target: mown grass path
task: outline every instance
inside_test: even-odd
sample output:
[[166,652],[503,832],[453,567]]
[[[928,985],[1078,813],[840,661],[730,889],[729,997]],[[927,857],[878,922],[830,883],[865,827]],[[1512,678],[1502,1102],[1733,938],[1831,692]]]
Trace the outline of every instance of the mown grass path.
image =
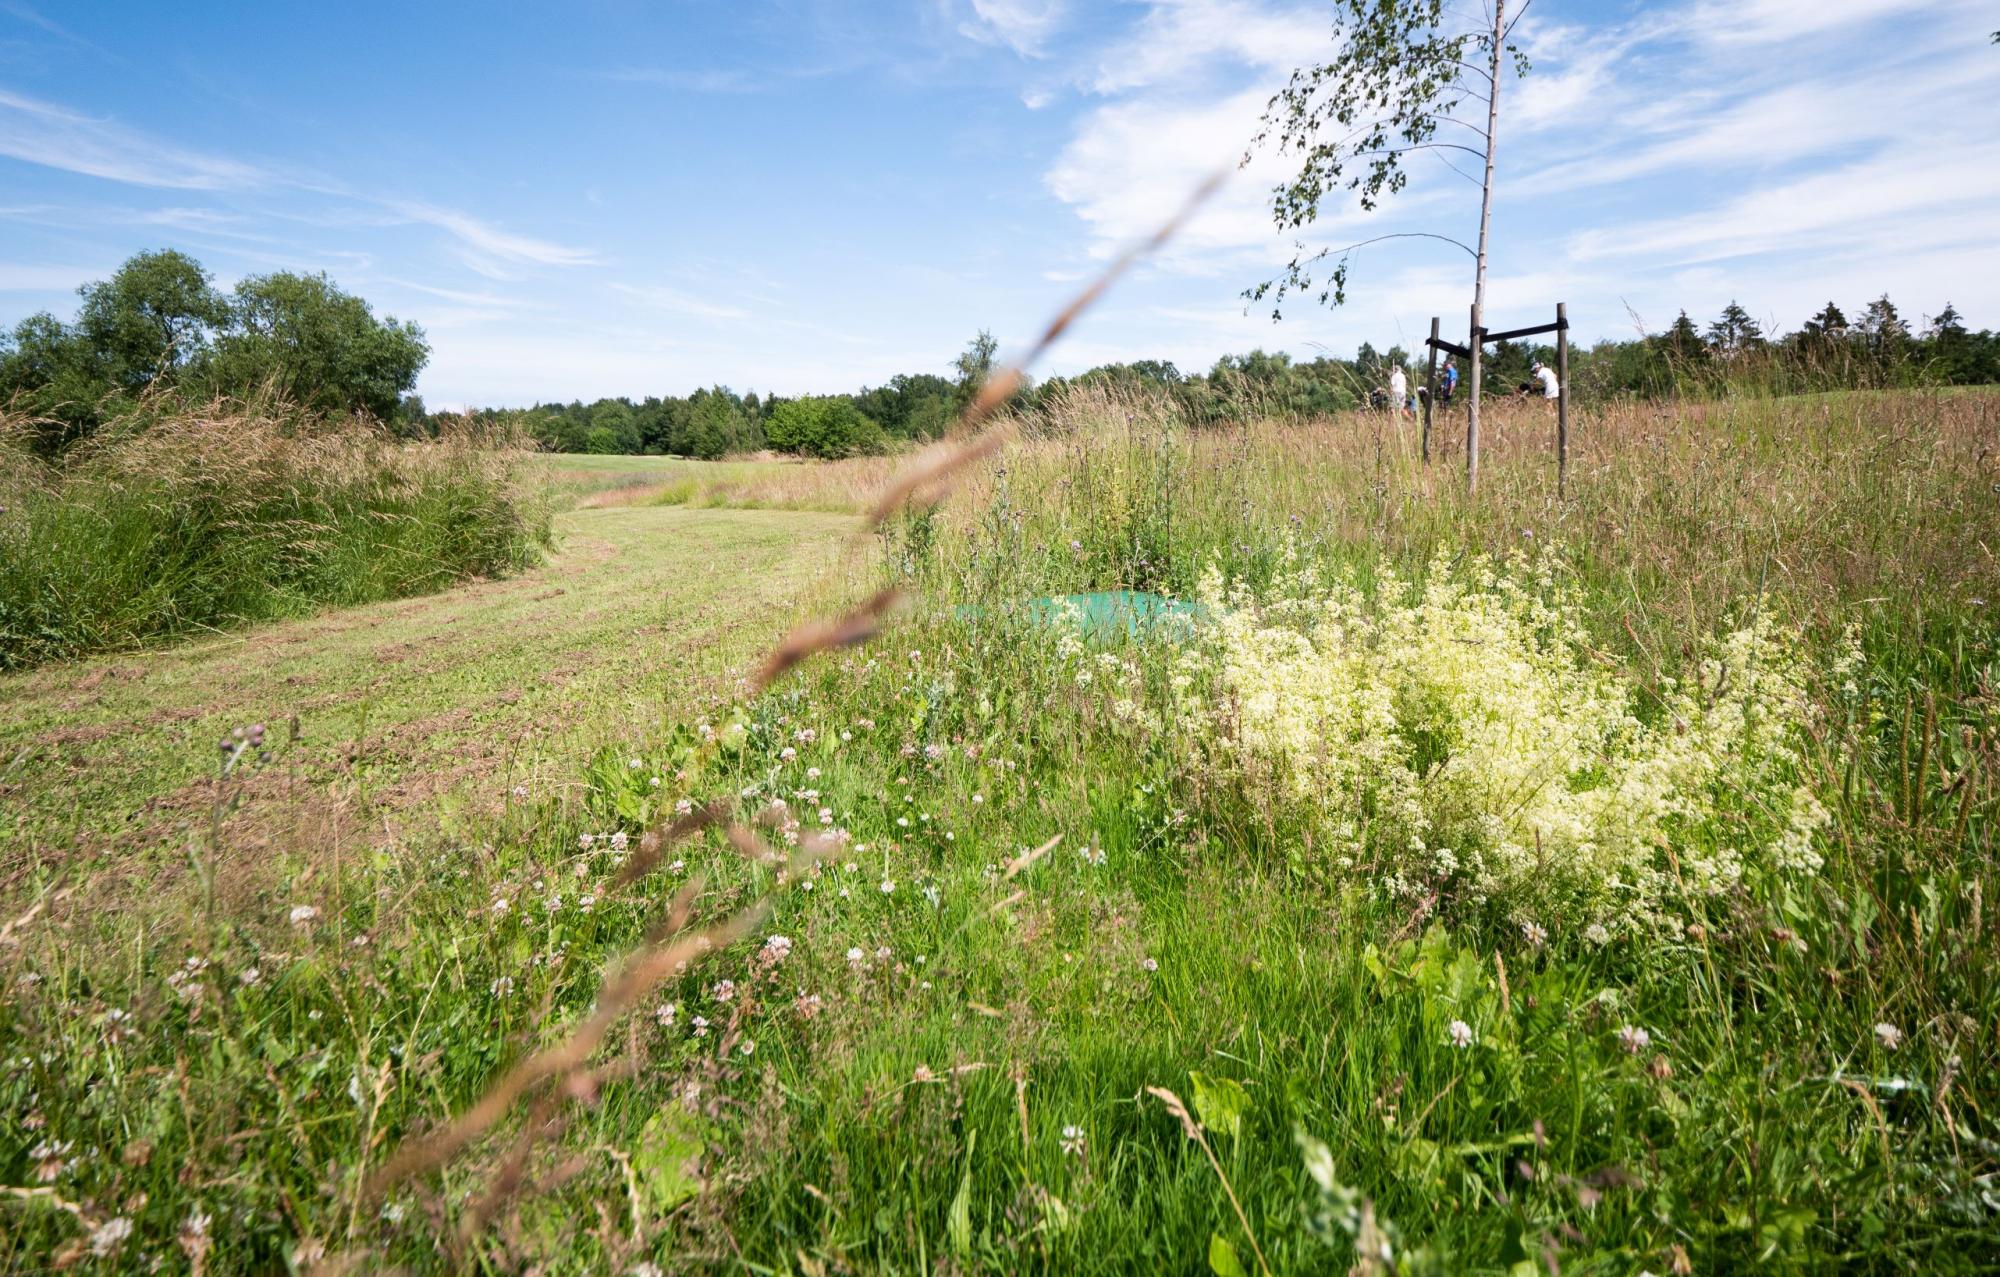
[[[620,507],[577,510],[558,519],[559,548],[542,567],[512,578],[235,632],[174,647],[51,667],[0,680],[0,896],[11,895],[53,870],[108,871],[135,884],[207,831],[219,739],[237,726],[265,722],[276,745],[274,761],[243,776],[241,809],[228,821],[228,854],[250,854],[279,842],[291,853],[395,839],[413,821],[451,821],[458,812],[494,808],[519,784],[538,798],[575,780],[578,761],[605,742],[642,739],[662,718],[725,686],[835,565],[855,521],[845,516],[783,511]],[[287,741],[294,715],[300,738]]]

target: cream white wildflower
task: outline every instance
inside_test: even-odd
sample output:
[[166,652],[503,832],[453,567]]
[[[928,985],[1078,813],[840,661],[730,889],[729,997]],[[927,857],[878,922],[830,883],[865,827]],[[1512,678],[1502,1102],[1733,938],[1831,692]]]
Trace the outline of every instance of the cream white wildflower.
[[317,919],[319,912],[315,906],[304,904],[293,906],[289,912],[289,922],[295,926],[303,926]]
[[1454,1019],[1447,1025],[1447,1035],[1449,1043],[1452,1047],[1462,1049],[1472,1047],[1474,1040],[1474,1032],[1467,1023],[1461,1020]]
[[1885,1051],[1896,1051],[1903,1039],[1903,1033],[1896,1025],[1885,1022],[1879,1022],[1873,1026],[1874,1036]]
[[[1420,587],[1390,576],[1367,594],[1348,580],[1324,581],[1294,566],[1267,590],[1228,589],[1211,573],[1202,600],[1216,620],[1184,654],[1177,690],[1211,686],[1221,694],[1211,706],[1186,697],[1187,726],[1212,737],[1254,777],[1273,776],[1280,792],[1330,828],[1366,823],[1392,854],[1387,890],[1414,894],[1444,882],[1469,900],[1510,897],[1593,918],[1652,918],[1683,888],[1701,895],[1725,891],[1748,871],[1809,874],[1820,865],[1816,842],[1830,815],[1800,783],[1809,710],[1804,648],[1765,616],[1711,644],[1686,686],[1666,685],[1656,696],[1594,660],[1578,606],[1547,564],[1517,560],[1503,570],[1483,559],[1460,573],[1441,558]],[[1661,846],[1673,847],[1678,874],[1669,868]]]

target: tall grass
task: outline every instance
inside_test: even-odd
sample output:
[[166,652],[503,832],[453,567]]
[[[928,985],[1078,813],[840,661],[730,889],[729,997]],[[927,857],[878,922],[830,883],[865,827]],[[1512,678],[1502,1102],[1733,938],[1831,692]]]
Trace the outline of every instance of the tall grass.
[[0,669],[16,667],[203,630],[432,590],[465,577],[509,570],[529,562],[548,537],[547,514],[534,494],[515,481],[519,455],[504,440],[450,432],[436,442],[404,443],[361,421],[317,422],[225,402],[151,418],[143,429],[106,431],[54,463],[29,452],[20,421],[0,422]]
[[[221,928],[163,904],[159,917],[100,916],[52,891],[0,943],[11,998],[0,1010],[0,1176],[22,1191],[0,1264],[178,1261],[220,1272],[344,1262],[436,1271],[1066,1272],[1341,1271],[1391,1237],[1399,1271],[1990,1271],[2000,1167],[2000,953],[1984,902],[2000,890],[2000,715],[1992,696],[1990,399],[1882,395],[1586,418],[1566,495],[1555,493],[1546,416],[1498,412],[1484,492],[1465,498],[1448,452],[1427,470],[1383,420],[1362,415],[1198,433],[1134,400],[1081,401],[993,459],[947,504],[892,525],[882,568],[921,592],[880,641],[600,756],[575,784],[515,794],[501,818],[334,867],[279,853],[276,886]],[[1122,585],[1186,594],[1209,566],[1257,588],[1289,562],[1338,568],[1365,590],[1371,572],[1465,574],[1468,552],[1541,544],[1579,606],[1565,658],[1671,706],[1668,681],[1721,706],[1723,688],[1700,683],[1702,645],[1755,612],[1799,625],[1815,709],[1792,722],[1797,778],[1828,810],[1811,874],[1736,880],[1683,896],[1661,925],[1607,931],[1540,912],[1536,931],[1433,890],[1383,892],[1358,853],[1218,759],[1230,701],[1177,683],[1185,655],[1168,633],[1073,636],[1010,601]],[[490,1128],[446,1125],[537,1052],[579,1039],[591,1049],[522,1112]],[[1735,848],[1722,820],[1662,835],[1661,872]],[[655,842],[679,806],[713,802],[741,837]],[[384,1185],[396,1146],[458,1154],[444,1170]],[[634,996],[619,954],[655,956],[664,985],[615,1026]],[[678,973],[663,914],[720,938]],[[814,866],[764,855],[820,831],[838,846]],[[1427,768],[1450,737],[1379,742]],[[755,900],[771,911],[756,934],[716,933]],[[849,472],[800,468],[793,482],[843,491]],[[1851,670],[1832,661],[1852,625],[1867,653]],[[1186,1122],[1151,1087],[1188,1098]]]
[[1657,661],[1710,632],[1719,613],[1760,600],[1823,638],[1852,623],[1910,654],[1948,655],[1957,640],[1990,631],[2000,598],[1994,495],[2000,467],[2000,393],[1854,392],[1795,399],[1603,406],[1572,419],[1567,492],[1557,492],[1554,411],[1539,400],[1495,404],[1483,417],[1481,492],[1464,491],[1462,417],[1436,417],[1431,464],[1421,462],[1417,424],[1361,411],[1319,420],[1191,430],[1164,400],[1080,392],[1022,425],[1031,438],[968,480],[964,497],[911,531],[931,547],[922,575],[929,588],[979,599],[1130,586],[1189,596],[1205,566],[1261,581],[1284,549],[1365,569],[1379,563],[1420,572],[1440,550],[1496,553],[1555,546],[1573,578],[1592,592],[1602,639],[1628,655]]

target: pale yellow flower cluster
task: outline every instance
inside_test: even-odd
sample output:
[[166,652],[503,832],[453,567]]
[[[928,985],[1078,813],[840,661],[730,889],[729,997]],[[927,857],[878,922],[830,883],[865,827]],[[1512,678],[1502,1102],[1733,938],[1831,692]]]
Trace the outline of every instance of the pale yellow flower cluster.
[[1559,584],[1548,563],[1475,561],[1456,570],[1441,558],[1420,584],[1378,574],[1372,589],[1289,566],[1273,586],[1254,591],[1209,580],[1203,601],[1214,623],[1187,650],[1187,689],[1205,685],[1213,695],[1190,698],[1189,722],[1308,823],[1341,864],[1372,867],[1381,887],[1400,896],[1442,890],[1473,902],[1492,901],[1522,917],[1617,924],[1670,918],[1674,899],[1723,890],[1749,873],[1801,873],[1818,868],[1815,839],[1829,815],[1801,782],[1807,672],[1796,637],[1761,616],[1718,640],[1697,664],[1691,683],[1644,687],[1591,647],[1573,595]]

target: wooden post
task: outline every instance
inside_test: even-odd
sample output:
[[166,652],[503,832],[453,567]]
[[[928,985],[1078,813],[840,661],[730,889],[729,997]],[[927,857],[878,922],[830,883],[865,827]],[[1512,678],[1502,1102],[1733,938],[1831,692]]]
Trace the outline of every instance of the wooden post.
[[1557,376],[1559,382],[1557,432],[1558,470],[1558,491],[1560,497],[1565,492],[1567,461],[1567,399],[1570,388],[1568,366],[1568,353],[1566,303],[1558,302],[1556,340]]
[[1431,320],[1430,341],[1428,348],[1428,365],[1421,434],[1421,455],[1423,463],[1429,464],[1433,405],[1436,397],[1438,342],[1440,321],[1436,316]]
[[1471,305],[1469,335],[1467,346],[1470,353],[1467,442],[1467,480],[1469,493],[1476,493],[1478,476],[1480,399],[1482,392],[1483,335],[1480,330],[1481,304],[1477,300]]

